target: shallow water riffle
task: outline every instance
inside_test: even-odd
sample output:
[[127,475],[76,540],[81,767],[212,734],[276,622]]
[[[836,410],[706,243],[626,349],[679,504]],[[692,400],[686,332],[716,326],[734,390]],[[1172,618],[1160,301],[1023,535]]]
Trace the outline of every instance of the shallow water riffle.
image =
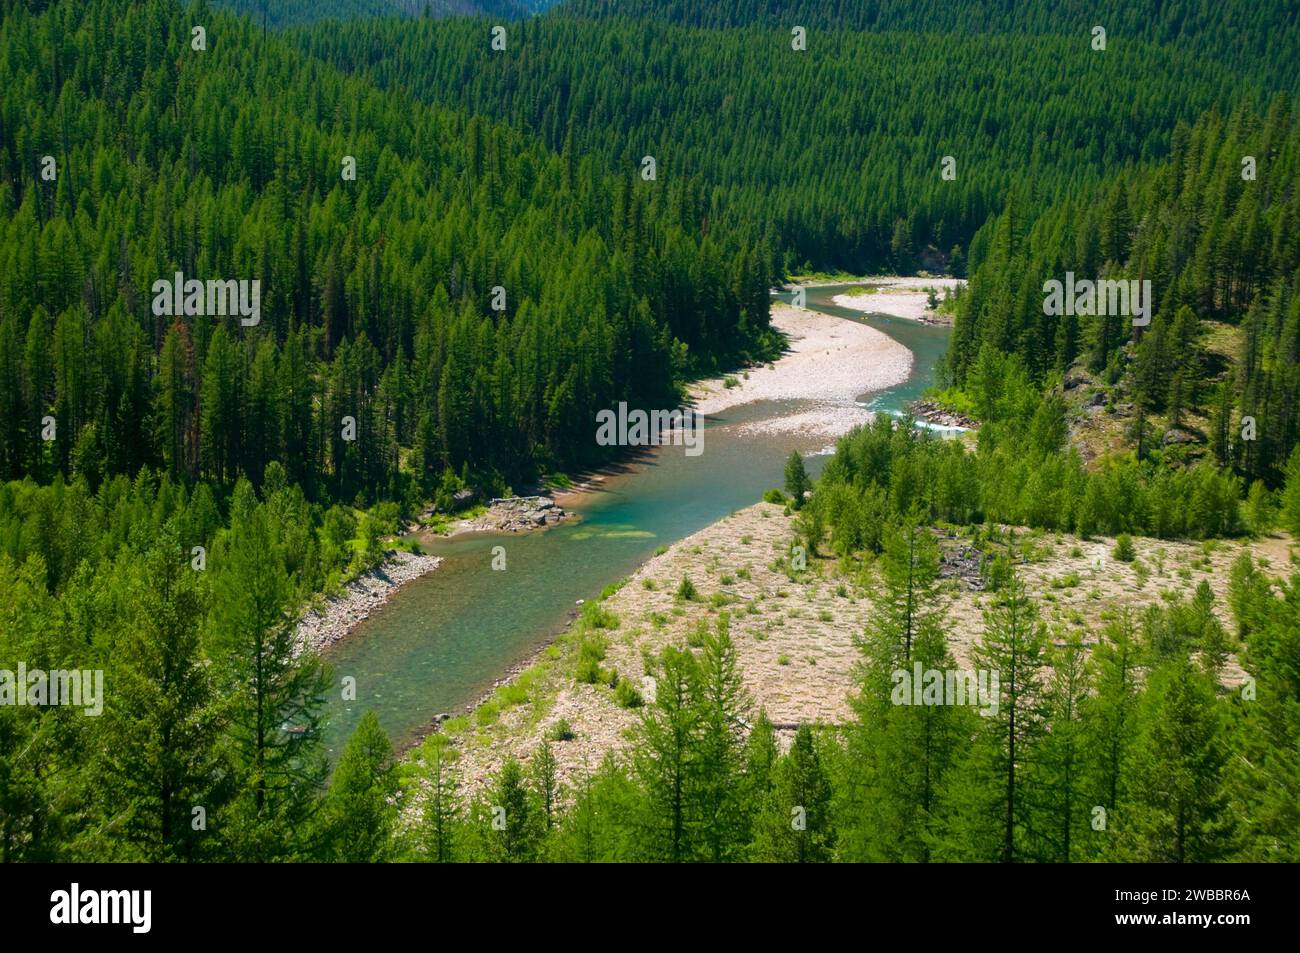
[[[823,436],[794,433],[763,433],[743,425],[766,418],[797,413],[813,406],[803,401],[757,402],[717,414],[707,422],[702,453],[690,457],[680,445],[655,448],[573,504],[582,520],[528,535],[478,535],[428,542],[426,549],[445,558],[440,569],[408,584],[326,656],[337,678],[355,677],[357,701],[332,701],[326,742],[335,757],[364,712],[373,709],[396,744],[404,745],[425,734],[439,712],[455,713],[479,698],[506,672],[548,643],[576,613],[576,600],[595,598],[605,586],[629,574],[656,551],[759,499],[765,489],[782,484],[784,463],[792,449],[815,454],[833,441]],[[808,305],[814,309],[877,327],[914,351],[911,378],[894,388],[861,397],[874,410],[896,412],[932,384],[934,365],[946,343],[949,329],[839,308],[829,301],[848,286],[808,289]],[[504,547],[505,570],[493,570],[494,547]],[[813,455],[806,465],[815,476],[827,458]]]

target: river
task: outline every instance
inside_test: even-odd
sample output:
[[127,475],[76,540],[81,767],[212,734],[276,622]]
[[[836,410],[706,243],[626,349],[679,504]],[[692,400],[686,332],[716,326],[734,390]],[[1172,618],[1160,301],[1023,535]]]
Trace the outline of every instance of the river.
[[[766,489],[782,484],[784,463],[792,448],[809,454],[824,449],[826,439],[793,434],[736,436],[734,424],[800,409],[803,401],[755,403],[719,414],[705,428],[705,452],[690,458],[680,446],[658,448],[573,506],[583,519],[541,533],[517,536],[468,536],[429,543],[425,549],[445,558],[438,570],[410,583],[325,656],[338,678],[356,678],[356,701],[332,701],[325,743],[334,758],[362,715],[372,708],[399,749],[421,737],[440,712],[455,712],[478,699],[503,673],[554,639],[574,613],[576,600],[595,598],[606,585],[628,575],[659,547],[668,545],[757,500]],[[867,315],[830,303],[851,285],[807,289],[807,306],[813,310],[865,323],[890,335],[914,353],[911,376],[904,384],[860,398],[876,411],[896,412],[933,383],[935,365],[946,347],[949,329],[885,315]],[[493,546],[505,547],[506,570],[494,571],[491,567]],[[817,474],[827,458],[819,454],[808,459],[808,472]]]

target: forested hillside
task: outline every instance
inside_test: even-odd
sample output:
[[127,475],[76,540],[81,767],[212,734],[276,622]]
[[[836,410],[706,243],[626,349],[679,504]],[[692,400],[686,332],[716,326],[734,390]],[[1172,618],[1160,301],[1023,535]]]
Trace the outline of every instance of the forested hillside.
[[[1010,354],[1033,382],[1061,381],[1077,366],[1097,376],[1113,399],[1135,402],[1139,413],[1128,441],[1144,458],[1172,429],[1201,437],[1219,464],[1237,470],[1246,480],[1278,485],[1300,431],[1300,211],[1300,129],[1293,101],[1278,99],[1264,115],[1244,110],[1207,116],[1194,125],[1175,128],[1171,158],[1142,176],[1123,176],[1040,214],[1027,213],[1016,195],[971,244],[972,281],[959,306],[949,361],[953,381],[986,406],[988,389],[1003,386],[988,364]],[[1127,316],[1044,316],[1044,282],[1067,274],[1150,280],[1154,301],[1150,325],[1134,327]]]
[[[1133,163],[1167,156],[1174,123],[1242,100],[1263,109],[1267,88],[1180,48],[1131,44],[1094,52],[1084,31],[1073,37],[949,36],[941,40],[914,34],[819,33],[809,51],[795,52],[789,33],[756,27],[701,32],[651,20],[593,22],[551,14],[511,26],[506,51],[489,53],[487,26],[471,21],[360,21],[293,32],[304,48],[342,69],[357,70],[380,86],[404,88],[430,102],[457,103],[539,134],[552,149],[593,157],[611,169],[629,169],[651,154],[664,181],[696,180],[713,205],[710,219],[725,231],[759,222],[788,265],[838,266],[859,272],[884,269],[912,271],[930,244],[960,273],[964,246],[1016,183],[1044,201],[1073,192]],[[941,176],[944,156],[955,159],[955,179]]]
[[[771,254],[750,231],[708,229],[713,205],[698,186],[671,177],[645,183],[634,166],[618,174],[572,152],[560,156],[500,124],[416,102],[339,75],[230,15],[207,15],[207,51],[191,50],[191,17],[172,2],[133,4],[60,4],[38,17],[11,8],[4,21],[5,98],[0,151],[5,177],[0,195],[0,409],[4,430],[0,471],[5,477],[81,474],[94,486],[102,476],[158,466],[176,478],[231,482],[240,471],[259,483],[266,463],[278,459],[310,497],[403,496],[409,476],[425,492],[447,471],[512,481],[540,465],[567,465],[593,459],[587,421],[617,400],[671,407],[677,375],[742,356],[766,328]],[[188,278],[257,279],[262,289],[260,325],[244,328],[233,317],[180,320],[154,314],[152,284],[177,272]],[[356,420],[356,440],[341,437],[344,416]],[[56,419],[56,439],[42,439],[45,416]],[[399,447],[413,448],[411,467],[399,467]],[[492,310],[494,286],[504,289],[504,310]],[[347,156],[355,159],[355,180],[344,178]]]
[[1300,76],[1300,19],[1296,6],[1281,2],[1239,5],[1200,0],[1064,0],[1047,4],[1032,0],[564,0],[556,14],[599,18],[614,17],[649,18],[711,28],[729,28],[757,24],[787,31],[795,25],[825,29],[935,33],[1020,35],[1087,35],[1096,24],[1104,27],[1111,41],[1156,43],[1196,52],[1247,73],[1254,73],[1280,88],[1293,89]]
[[[625,400],[675,406],[677,376],[741,356],[765,337],[770,253],[748,238],[708,234],[705,200],[687,185],[616,174],[571,154],[561,156],[499,124],[411,101],[321,67],[248,21],[167,1],[104,2],[7,9],[3,22],[4,95],[0,128],[0,404],[3,484],[0,500],[0,668],[98,669],[116,687],[96,719],[69,708],[0,708],[0,855],[2,859],[270,859],[329,855],[349,812],[322,800],[325,761],[319,729],[326,681],[313,655],[298,655],[292,622],[300,602],[381,558],[377,538],[397,532],[399,507],[388,503],[356,518],[347,503],[393,497],[412,507],[463,475],[490,487],[590,453],[593,408]],[[261,317],[159,314],[152,284],[179,271],[187,278],[258,279]],[[191,814],[198,803],[221,835],[204,839]],[[193,48],[196,15],[205,25],[206,50]],[[494,285],[505,289],[504,311],[491,309]]]

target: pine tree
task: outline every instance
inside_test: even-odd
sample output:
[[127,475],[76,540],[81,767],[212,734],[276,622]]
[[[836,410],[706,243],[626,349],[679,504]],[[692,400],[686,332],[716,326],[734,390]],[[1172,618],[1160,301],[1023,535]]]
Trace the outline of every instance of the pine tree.
[[391,803],[398,791],[392,747],[374,712],[369,710],[362,718],[353,732],[335,768],[321,811],[321,825],[327,856],[331,859],[351,863],[383,861],[389,857],[396,820],[396,807]]
[[698,663],[693,654],[668,645],[662,652],[653,704],[645,706],[637,732],[633,760],[636,776],[648,796],[646,849],[650,858],[678,862],[694,858],[699,842],[701,820],[695,812],[701,752],[701,733],[699,696],[701,676]]
[[744,733],[752,704],[740,674],[736,650],[730,636],[729,617],[723,612],[717,620],[715,631],[706,635],[699,660],[698,719],[700,733],[696,795],[705,853],[714,863],[738,859],[749,840],[750,806],[743,798]]
[[870,639],[881,643],[873,648],[873,654],[882,666],[891,669],[910,665],[913,645],[920,629],[935,619],[939,601],[937,587],[940,558],[938,545],[932,532],[914,514],[885,532],[880,562],[880,589],[873,597],[873,613]]
[[113,795],[104,805],[110,819],[104,833],[115,843],[114,856],[154,862],[201,858],[208,814],[216,805],[210,800],[216,768],[217,716],[209,671],[200,653],[200,635],[205,606],[198,574],[190,569],[172,523],[168,524],[147,556],[131,591],[135,607],[125,640],[118,646],[109,677],[114,688],[113,703],[107,708],[102,760],[96,762],[94,788]]
[[789,752],[778,761],[773,776],[772,789],[763,802],[755,823],[754,841],[751,858],[758,861],[784,863],[814,863],[830,861],[835,844],[835,829],[831,809],[831,786],[817,749],[812,729],[806,724],[799,727]]
[[930,531],[911,520],[888,534],[880,564],[881,578],[870,629],[859,645],[863,652],[863,686],[853,701],[857,716],[849,730],[840,854],[851,861],[926,861],[931,858],[933,822],[946,775],[961,742],[971,731],[969,708],[978,698],[962,699],[963,706],[954,705],[955,698],[931,698],[916,706],[909,685],[900,693],[901,680],[936,671],[945,684],[951,674],[956,689],[957,665],[946,644],[944,616],[937,608],[936,578],[939,573],[939,551]]
[[561,796],[561,791],[557,776],[557,763],[549,742],[544,739],[533,754],[530,764],[533,785],[541,805],[543,828],[549,834],[554,827],[558,801]]
[[1233,600],[1243,606],[1238,613],[1239,622],[1249,634],[1241,662],[1252,678],[1238,693],[1228,737],[1236,752],[1230,767],[1234,814],[1241,819],[1242,860],[1295,862],[1300,856],[1300,671],[1295,662],[1300,656],[1300,586],[1294,578],[1275,596],[1260,573],[1243,582],[1250,589]]
[[260,860],[293,857],[306,848],[301,841],[317,808],[317,793],[325,768],[319,733],[326,675],[313,655],[295,656],[293,619],[285,612],[289,597],[288,580],[273,543],[264,508],[258,504],[250,484],[241,480],[232,499],[231,529],[214,554],[213,609],[209,619],[209,655],[216,661],[222,682],[233,790],[220,825],[237,857]]
[[1133,636],[1134,623],[1130,612],[1126,608],[1106,626],[1088,662],[1093,670],[1090,679],[1096,691],[1080,704],[1087,749],[1095,753],[1089,762],[1090,774],[1087,788],[1092,807],[1100,806],[1108,813],[1114,811],[1126,794],[1128,753],[1132,743],[1138,698],[1139,648]]
[[1024,791],[1028,766],[1036,757],[1047,722],[1044,677],[1046,631],[1015,567],[992,608],[985,611],[985,632],[973,655],[978,669],[999,675],[998,709],[981,720],[967,756],[953,769],[944,799],[944,826],[937,852],[944,859],[1014,862],[1032,857],[1025,833],[1036,826],[1031,815],[1032,806]]
[[794,508],[799,508],[803,506],[805,493],[810,487],[810,482],[801,456],[798,451],[792,451],[785,465],[784,485],[786,493],[792,498]]
[[424,799],[418,835],[418,852],[422,859],[435,863],[451,863],[457,859],[457,847],[456,830],[459,813],[457,799],[458,779],[448,764],[444,746],[435,743],[431,752],[427,755],[423,779]]
[[483,847],[484,859],[497,862],[528,863],[537,861],[544,831],[540,808],[535,795],[528,787],[523,768],[516,759],[508,757],[496,774],[485,799],[479,802],[473,822]]
[[1031,836],[1039,845],[1034,852],[1046,862],[1068,863],[1085,859],[1092,842],[1088,835],[1093,814],[1087,798],[1087,776],[1093,749],[1088,746],[1083,716],[1090,689],[1085,649],[1080,635],[1074,634],[1052,651],[1045,695],[1046,712],[1049,729],[1045,733],[1031,774],[1030,797],[1034,804],[1036,827]]
[[1143,695],[1129,769],[1131,780],[1129,797],[1110,821],[1115,834],[1115,859],[1137,862],[1205,863],[1228,858],[1234,847],[1235,824],[1228,808],[1226,723],[1211,680],[1194,668],[1186,656],[1175,656],[1151,673]]

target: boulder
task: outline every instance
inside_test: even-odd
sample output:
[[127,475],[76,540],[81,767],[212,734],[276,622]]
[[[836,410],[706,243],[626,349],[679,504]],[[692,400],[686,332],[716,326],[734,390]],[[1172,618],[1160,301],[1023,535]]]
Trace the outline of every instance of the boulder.
[[1171,428],[1165,431],[1162,441],[1165,446],[1174,445],[1183,445],[1199,443],[1202,440],[1197,435],[1187,430],[1180,428]]

